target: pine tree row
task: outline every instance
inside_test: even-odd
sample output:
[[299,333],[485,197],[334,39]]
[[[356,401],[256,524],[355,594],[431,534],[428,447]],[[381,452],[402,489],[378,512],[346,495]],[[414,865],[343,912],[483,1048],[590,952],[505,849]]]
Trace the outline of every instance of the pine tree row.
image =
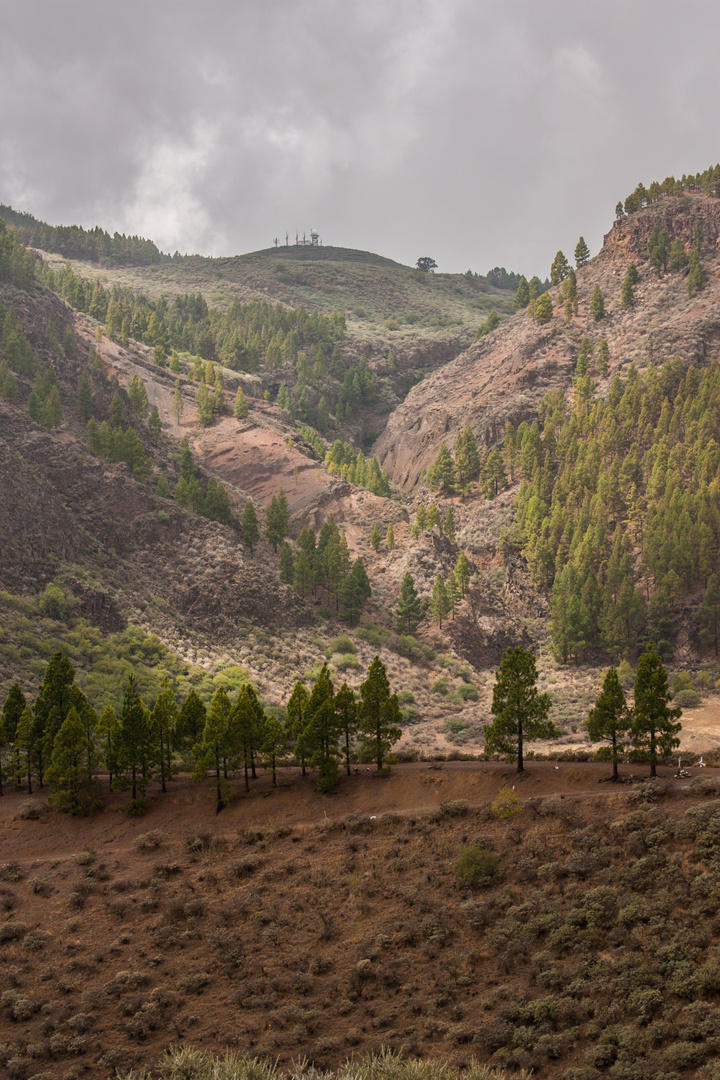
[[228,802],[231,776],[242,775],[246,792],[261,766],[270,772],[275,786],[279,762],[296,761],[305,775],[308,767],[317,769],[317,788],[327,792],[337,780],[341,758],[349,776],[353,759],[373,760],[382,772],[391,746],[401,737],[401,715],[396,694],[392,694],[383,663],[375,656],[358,696],[345,683],[336,693],[325,664],[309,692],[302,681],[296,683],[285,709],[265,711],[251,683],[242,684],[234,703],[223,686],[216,690],[208,708],[193,690],[180,706],[167,676],[151,708],[141,699],[133,674],[128,677],[119,714],[108,705],[99,716],[75,681],[74,668],[65,654],[59,651],[51,657],[34,703],[28,703],[18,683],[11,687],[0,717],[0,796],[3,792],[3,753],[14,782],[32,792],[34,784],[51,786],[50,804],[69,814],[84,814],[101,805],[100,772],[108,775],[111,788],[130,791],[130,812],[143,812],[148,782],[157,778],[164,793],[170,780],[182,767],[200,781],[213,777],[219,810]]

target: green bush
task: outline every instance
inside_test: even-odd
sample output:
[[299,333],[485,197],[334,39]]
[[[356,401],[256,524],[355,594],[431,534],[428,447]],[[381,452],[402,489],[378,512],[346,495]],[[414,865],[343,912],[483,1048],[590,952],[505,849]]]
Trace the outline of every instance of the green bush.
[[441,696],[447,696],[449,689],[448,677],[444,676],[434,682],[432,688],[432,692]]
[[684,709],[689,709],[698,707],[701,703],[701,697],[695,690],[689,689],[683,689],[678,691],[674,695],[674,699],[677,705]]
[[356,654],[356,649],[355,644],[347,634],[340,634],[333,638],[324,652],[327,659],[334,654]]
[[471,684],[467,683],[463,683],[456,690],[457,695],[464,701],[477,701],[479,696],[477,689]]
[[672,682],[672,689],[676,697],[678,692],[688,690],[695,691],[695,685],[692,676],[687,672],[682,671],[677,673]]
[[410,689],[404,689],[398,692],[398,701],[400,705],[413,704],[415,703],[415,695]]
[[459,735],[465,732],[467,725],[463,719],[456,717],[447,717],[444,722],[445,731],[450,735]]
[[499,870],[501,861],[499,856],[491,850],[478,844],[464,846],[455,865],[455,875],[462,884],[477,887],[486,883],[493,879]]

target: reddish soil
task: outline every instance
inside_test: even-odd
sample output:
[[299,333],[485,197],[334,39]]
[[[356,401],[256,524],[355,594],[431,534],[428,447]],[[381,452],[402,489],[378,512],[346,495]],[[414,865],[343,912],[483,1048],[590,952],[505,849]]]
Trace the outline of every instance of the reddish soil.
[[[282,770],[275,791],[266,775],[217,817],[212,785],[177,778],[164,796],[152,785],[144,818],[128,818],[119,810],[128,795],[110,794],[105,810],[88,819],[69,819],[45,808],[45,793],[11,792],[0,800],[0,1065],[13,1080],[115,1078],[117,1069],[152,1067],[170,1044],[185,1043],[220,1054],[227,1045],[286,1065],[304,1056],[325,1068],[386,1046],[411,1056],[438,1057],[461,1068],[474,1058],[489,1062],[503,1009],[522,995],[538,996],[526,963],[515,962],[481,929],[535,889],[561,913],[568,903],[564,882],[528,885],[528,860],[573,859],[591,836],[614,843],[610,823],[631,808],[628,786],[607,784],[607,765],[531,762],[524,777],[501,763],[418,763],[399,766],[386,778],[365,767],[341,780],[334,795],[321,797],[297,770]],[[501,870],[489,889],[472,892],[459,881],[454,865],[467,842],[497,850]],[[518,1051],[512,1061],[547,1078],[583,1061],[578,1037],[560,1034],[562,1062]],[[513,787],[523,806],[511,822],[496,820],[487,804],[502,787]],[[574,978],[576,959],[572,954],[564,963],[562,980]],[[40,818],[27,820],[27,802],[34,803]],[[581,873],[606,873],[590,864]]]
[[[317,826],[328,820],[336,822],[351,814],[367,815],[424,813],[448,800],[465,799],[475,808],[491,801],[503,787],[510,788],[521,801],[533,798],[605,796],[617,793],[618,788],[610,782],[609,766],[604,763],[563,763],[529,761],[523,775],[504,763],[463,761],[408,763],[394,766],[390,776],[378,777],[373,766],[359,765],[350,777],[343,775],[334,793],[322,796],[315,790],[311,773],[304,779],[297,768],[279,769],[277,789],[261,771],[249,795],[236,789],[234,801],[218,817],[215,812],[214,790],[210,784],[198,785],[184,776],[175,779],[164,796],[155,782],[148,788],[148,814],[138,818],[127,817],[120,808],[128,802],[127,793],[105,791],[105,810],[90,818],[70,818],[47,810],[38,821],[23,821],[19,816],[19,807],[31,797],[22,792],[9,791],[0,803],[0,860],[67,859],[84,850],[96,851],[99,856],[113,856],[132,850],[133,839],[151,828],[165,830],[179,843],[191,831],[210,830],[216,835],[231,839],[248,826]],[[621,765],[621,780],[646,779],[648,766]],[[659,767],[658,774],[665,780],[673,780],[674,767]],[[44,806],[47,791],[35,790],[32,799]],[[692,776],[702,775],[704,770],[690,769]],[[671,781],[680,788],[688,781]]]

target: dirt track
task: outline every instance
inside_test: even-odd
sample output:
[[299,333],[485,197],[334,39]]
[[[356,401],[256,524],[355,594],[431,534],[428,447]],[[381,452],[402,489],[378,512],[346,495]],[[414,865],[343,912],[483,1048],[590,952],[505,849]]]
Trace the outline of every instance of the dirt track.
[[[249,826],[316,825],[325,819],[338,820],[350,814],[375,815],[391,812],[406,814],[426,812],[448,800],[464,799],[476,807],[492,800],[503,786],[511,788],[520,800],[557,797],[592,798],[625,797],[630,787],[608,783],[609,765],[602,763],[529,762],[523,775],[502,762],[458,762],[414,763],[395,766],[390,777],[378,777],[372,767],[361,766],[350,777],[342,776],[334,794],[322,796],[314,790],[312,775],[303,778],[297,769],[280,770],[278,787],[273,790],[269,777],[260,774],[249,796],[239,792],[219,817],[215,812],[214,789],[210,783],[198,785],[185,776],[175,779],[164,796],[154,782],[148,789],[148,813],[139,819],[126,816],[121,810],[128,794],[105,791],[105,809],[89,818],[72,819],[45,809],[37,821],[19,818],[20,807],[30,798],[44,808],[48,790],[36,791],[31,797],[23,792],[8,793],[0,801],[0,861],[66,859],[87,848],[107,857],[117,857],[131,849],[134,837],[151,829],[161,829],[173,840],[182,841],[190,832],[202,830],[234,837]],[[648,773],[648,766],[620,766],[621,779],[644,778]],[[662,779],[672,779],[675,767],[661,767],[658,771]],[[692,779],[706,770],[690,769]],[[680,788],[691,781],[672,781]]]

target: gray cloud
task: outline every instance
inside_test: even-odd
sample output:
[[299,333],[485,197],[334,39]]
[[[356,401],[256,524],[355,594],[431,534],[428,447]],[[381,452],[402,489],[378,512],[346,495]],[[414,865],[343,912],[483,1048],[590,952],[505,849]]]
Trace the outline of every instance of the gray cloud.
[[558,247],[570,254],[581,232],[595,252],[612,220],[614,204],[638,183],[704,168],[717,159],[719,9],[713,0],[516,0],[209,0],[125,0],[0,0],[0,200],[54,222],[75,222],[152,236],[163,248],[230,254],[268,246],[273,237],[317,227],[327,243],[372,249],[408,263],[428,253],[446,270],[486,269],[495,264],[545,274]]

